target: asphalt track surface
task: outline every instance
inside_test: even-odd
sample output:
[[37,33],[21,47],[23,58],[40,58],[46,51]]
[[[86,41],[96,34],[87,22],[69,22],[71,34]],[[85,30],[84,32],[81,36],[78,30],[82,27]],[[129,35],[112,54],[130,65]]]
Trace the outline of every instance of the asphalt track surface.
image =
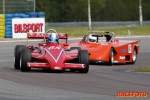
[[[15,70],[13,66],[14,62],[13,63],[14,55],[14,49],[15,45],[20,44],[25,44],[26,46],[26,42],[22,41],[14,41],[14,40],[10,42],[6,41],[0,41],[0,100],[150,100],[150,74],[146,73],[136,73],[130,72],[127,70],[134,68],[149,66],[150,66],[150,37],[135,37],[133,38],[121,38],[119,39],[138,40],[136,39],[141,40],[140,47],[140,51],[138,55],[137,61],[134,65],[120,64],[116,64],[112,66],[110,66],[102,64],[94,65],[90,65],[89,73],[85,74],[81,74],[76,72],[71,72],[67,71],[63,73],[57,73],[46,71],[34,69],[29,72],[22,72],[19,70]],[[116,97],[116,92],[145,92],[148,94],[148,98],[135,98],[137,97],[129,98],[120,98]],[[36,44],[38,43],[37,42],[31,42],[29,43]]]

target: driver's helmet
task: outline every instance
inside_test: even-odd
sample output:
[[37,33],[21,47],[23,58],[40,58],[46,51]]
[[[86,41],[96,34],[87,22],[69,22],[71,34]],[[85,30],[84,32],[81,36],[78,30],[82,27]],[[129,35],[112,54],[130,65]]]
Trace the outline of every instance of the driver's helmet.
[[57,34],[55,33],[51,33],[48,38],[48,43],[54,42],[58,43],[58,41],[59,39]]
[[92,34],[90,34],[88,38],[88,41],[91,42],[96,42],[96,37],[92,36]]

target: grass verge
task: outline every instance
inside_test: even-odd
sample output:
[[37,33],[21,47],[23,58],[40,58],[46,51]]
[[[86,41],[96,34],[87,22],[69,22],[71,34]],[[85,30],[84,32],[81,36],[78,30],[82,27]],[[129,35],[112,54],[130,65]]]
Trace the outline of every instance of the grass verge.
[[[127,27],[120,27],[116,28],[118,27],[110,28],[111,27],[103,28],[101,27],[97,28],[99,27],[95,27],[91,30],[102,31],[109,31],[114,32],[116,36],[125,36],[129,35],[130,32],[130,35],[150,35],[150,26],[141,26],[129,27],[125,26]],[[54,29],[59,33],[69,33],[67,34],[71,37],[79,37],[84,36],[87,32],[88,31],[89,31],[88,27],[75,27],[77,28],[73,27],[68,27],[70,28],[66,27],[52,27],[48,26],[50,27],[46,27],[46,30],[52,28],[50,29]]]
[[150,72],[150,67],[144,67],[140,68],[132,69],[131,72]]

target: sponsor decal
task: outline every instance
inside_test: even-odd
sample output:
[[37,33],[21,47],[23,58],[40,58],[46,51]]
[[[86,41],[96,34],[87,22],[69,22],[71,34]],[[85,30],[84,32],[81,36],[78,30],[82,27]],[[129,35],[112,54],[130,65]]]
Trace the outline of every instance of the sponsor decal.
[[125,56],[120,56],[119,59],[124,60],[125,58]]
[[118,63],[118,61],[113,61],[113,63]]
[[121,52],[125,53],[126,51],[126,49],[122,49]]
[[108,45],[108,43],[104,43],[106,44],[102,44],[104,45]]
[[133,97],[138,98],[145,98],[149,95],[145,92],[117,92],[116,95],[117,97],[124,98],[135,98]]
[[60,34],[60,36],[64,36],[64,34]]
[[51,49],[62,49],[58,46],[50,46],[48,49],[50,50]]
[[41,33],[45,33],[45,19],[43,18],[14,18],[16,19],[12,19],[12,32],[13,38],[26,38],[28,32],[29,33],[39,33],[37,34]]
[[21,24],[14,24],[14,32],[17,33],[26,33],[30,31],[35,32],[42,32],[43,23],[23,23]]
[[132,53],[132,48],[131,44],[128,44],[128,53]]
[[85,64],[82,64],[82,68],[85,68],[84,65]]
[[61,69],[57,66],[56,66],[53,68],[58,70]]

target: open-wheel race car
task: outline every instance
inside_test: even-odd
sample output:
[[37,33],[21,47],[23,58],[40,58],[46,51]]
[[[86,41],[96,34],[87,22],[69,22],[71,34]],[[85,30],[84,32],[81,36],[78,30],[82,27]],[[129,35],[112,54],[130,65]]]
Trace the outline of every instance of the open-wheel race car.
[[135,63],[137,58],[137,54],[139,53],[139,47],[140,40],[131,41],[129,40],[117,40],[119,39],[115,38],[115,34],[113,32],[97,31],[90,31],[85,34],[85,35],[82,39],[69,44],[68,48],[74,48],[82,50],[88,50],[90,57],[89,55],[90,62],[95,63],[105,63],[109,65],[113,65],[115,63],[124,63],[133,64]]
[[[37,68],[54,70],[59,71],[64,71],[65,69],[69,69],[72,71],[77,71],[80,73],[88,73],[89,69],[89,54],[87,50],[79,50],[75,49],[73,50],[69,49],[65,49],[63,46],[67,45],[68,34],[58,33],[53,29],[49,29],[46,33],[28,33],[27,36],[29,38],[39,39],[43,39],[43,41],[38,43],[38,45],[39,46],[35,47],[32,45],[26,45],[28,46],[22,45],[16,45],[15,49],[14,50],[14,59],[15,57],[14,68],[17,69],[21,69],[21,71],[30,71],[32,67],[33,68]],[[66,39],[66,43],[60,45],[59,40],[60,39]]]

